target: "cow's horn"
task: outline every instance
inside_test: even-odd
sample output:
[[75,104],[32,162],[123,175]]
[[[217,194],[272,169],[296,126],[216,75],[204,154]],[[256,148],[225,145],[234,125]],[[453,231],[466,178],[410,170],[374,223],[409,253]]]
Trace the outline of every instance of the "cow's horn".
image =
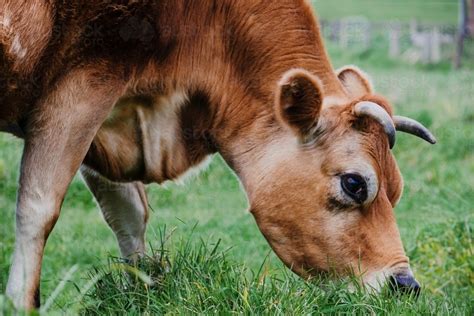
[[359,117],[369,117],[374,119],[381,124],[388,138],[389,142],[390,148],[394,147],[396,139],[396,129],[393,121],[389,114],[379,105],[373,102],[365,101],[357,104],[354,109],[354,114]]
[[424,126],[420,123],[412,119],[406,117],[400,116],[394,116],[393,120],[397,131],[408,133],[416,136],[432,144],[436,144],[437,141],[433,134]]

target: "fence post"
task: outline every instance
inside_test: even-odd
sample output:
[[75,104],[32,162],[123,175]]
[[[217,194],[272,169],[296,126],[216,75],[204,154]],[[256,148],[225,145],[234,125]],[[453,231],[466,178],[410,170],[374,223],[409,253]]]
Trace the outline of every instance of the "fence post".
[[438,27],[436,27],[432,30],[431,37],[431,62],[434,63],[439,63],[441,60],[441,37],[440,32]]
[[332,40],[336,42],[336,41],[340,40],[341,34],[341,22],[339,21],[334,21],[336,22],[332,22],[330,28],[331,26],[331,36]]
[[419,31],[418,29],[418,25],[416,20],[412,20],[410,24],[410,38],[413,46],[419,49],[421,55],[419,57],[422,63],[426,64],[431,62],[431,33],[424,31],[425,30]]
[[422,41],[422,47],[421,45],[422,53],[422,63],[427,64],[431,63],[432,57],[431,59],[432,47],[431,49],[432,41],[432,37],[430,32],[422,32],[424,33],[420,33],[420,34]]
[[400,23],[393,23],[390,25],[389,36],[390,45],[389,54],[390,58],[397,58],[400,54],[401,50],[400,47],[401,27]]
[[471,37],[474,37],[474,0],[471,0],[470,6],[469,23],[469,32]]
[[347,30],[347,24],[345,20],[342,20],[340,23],[340,36],[339,41],[340,39],[340,44],[341,48],[347,48],[349,43],[349,38]]
[[461,66],[462,57],[464,49],[464,41],[467,34],[467,21],[468,23],[467,14],[467,4],[466,0],[460,0],[459,17],[459,27],[457,36],[456,51],[454,62],[454,68],[459,69]]
[[340,39],[339,41],[341,48],[348,48],[352,43],[362,44],[363,48],[366,50],[370,48],[371,40],[371,24],[366,18],[360,17],[348,17],[340,20]]

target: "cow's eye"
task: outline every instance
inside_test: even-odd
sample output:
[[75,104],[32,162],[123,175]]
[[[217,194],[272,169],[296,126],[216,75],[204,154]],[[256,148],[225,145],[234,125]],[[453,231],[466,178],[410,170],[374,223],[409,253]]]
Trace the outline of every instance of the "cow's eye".
[[367,184],[363,177],[357,174],[345,174],[341,176],[341,185],[344,192],[355,201],[358,203],[362,203],[367,200],[368,195],[367,188]]

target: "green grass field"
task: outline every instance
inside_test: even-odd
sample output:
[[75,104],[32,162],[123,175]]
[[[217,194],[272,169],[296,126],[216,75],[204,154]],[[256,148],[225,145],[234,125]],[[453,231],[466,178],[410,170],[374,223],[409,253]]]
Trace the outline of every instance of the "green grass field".
[[[428,125],[438,138],[439,144],[432,147],[412,137],[400,135],[395,153],[406,182],[404,196],[395,211],[405,246],[412,260],[412,266],[425,291],[418,300],[409,297],[393,298],[386,293],[376,296],[360,291],[350,292],[346,282],[319,280],[307,283],[297,278],[285,269],[270,249],[247,210],[246,200],[238,182],[219,156],[215,157],[209,169],[182,185],[149,186],[148,190],[152,212],[147,234],[150,257],[135,270],[127,270],[134,277],[124,276],[124,266],[117,262],[118,251],[114,237],[105,224],[89,193],[78,177],[74,180],[66,198],[61,216],[47,246],[42,275],[42,301],[48,314],[121,314],[125,312],[131,315],[210,313],[263,314],[305,314],[474,315],[474,106],[474,73],[471,68],[453,73],[445,68],[411,66],[339,51],[330,45],[329,50],[336,68],[349,63],[358,64],[372,76],[377,90],[394,103],[398,114],[410,116]],[[0,293],[4,293],[14,238],[14,214],[18,172],[22,142],[8,135],[0,134]],[[456,1],[429,1],[439,6],[436,10],[439,17],[451,21],[446,8]],[[9,315],[12,310],[5,298],[0,295],[0,315]],[[319,1],[322,12],[332,11],[330,3],[354,3],[347,1]],[[370,13],[382,20],[392,15],[389,10]],[[359,0],[366,5],[375,1]],[[350,12],[359,12],[353,4]]]
[[380,22],[387,21],[401,21],[408,22],[414,19],[420,22],[438,24],[457,24],[459,1],[455,0],[374,0],[312,0],[318,14],[322,18],[331,20],[351,16],[362,16],[374,21]]

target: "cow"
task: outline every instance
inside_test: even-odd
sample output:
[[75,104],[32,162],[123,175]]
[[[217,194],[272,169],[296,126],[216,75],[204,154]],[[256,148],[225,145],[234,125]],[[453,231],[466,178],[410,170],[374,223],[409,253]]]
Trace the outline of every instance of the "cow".
[[239,178],[247,195],[250,209],[260,230],[278,256],[291,270],[304,278],[333,271],[340,278],[355,272],[366,286],[379,289],[387,280],[397,288],[411,293],[420,291],[404,251],[393,211],[402,194],[403,181],[391,150],[395,143],[397,130],[413,134],[433,144],[437,141],[424,126],[411,119],[394,115],[391,105],[385,98],[376,94],[368,75],[352,65],[335,71],[325,50],[316,18],[309,2],[304,0],[196,0],[126,1],[1,0],[0,25],[0,129],[24,139],[16,212],[16,240],[6,292],[17,307],[31,309],[39,306],[39,288],[43,249],[60,213],[62,201],[73,176],[79,169],[117,239],[123,257],[136,261],[145,251],[144,236],[148,217],[145,184],[175,180],[205,162],[210,155],[219,153]]

